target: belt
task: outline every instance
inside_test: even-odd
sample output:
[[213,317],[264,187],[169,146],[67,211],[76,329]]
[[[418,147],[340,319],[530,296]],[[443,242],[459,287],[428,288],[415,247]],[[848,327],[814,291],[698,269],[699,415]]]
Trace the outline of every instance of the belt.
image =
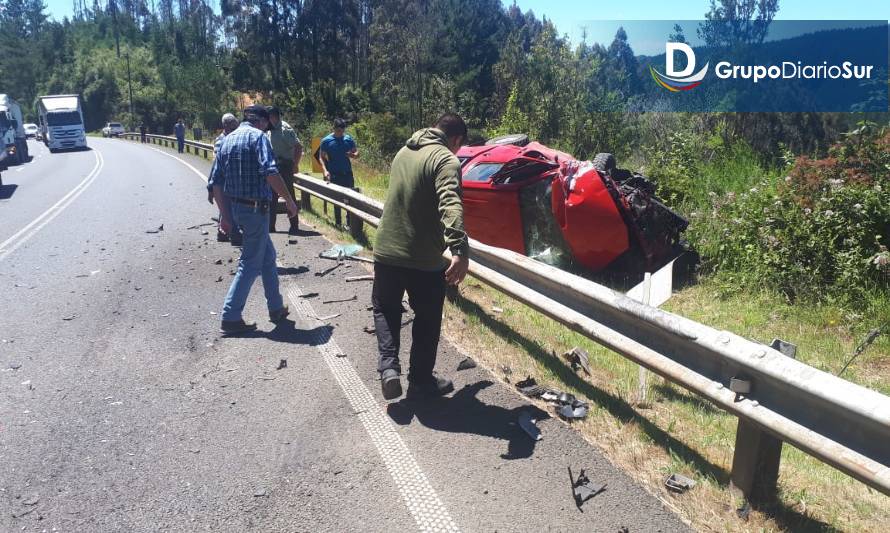
[[268,208],[271,204],[270,200],[260,200],[240,198],[234,197],[230,197],[230,200],[235,203],[246,205],[255,208]]

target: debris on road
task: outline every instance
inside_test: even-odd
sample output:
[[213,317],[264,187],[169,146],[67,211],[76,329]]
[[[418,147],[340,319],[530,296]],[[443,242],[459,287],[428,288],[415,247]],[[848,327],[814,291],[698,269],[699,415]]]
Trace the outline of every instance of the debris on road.
[[566,392],[546,388],[538,385],[534,378],[528,377],[516,384],[517,389],[526,396],[532,398],[540,398],[551,403],[556,404],[556,411],[562,418],[570,420],[586,418],[589,410],[589,406],[586,402],[576,399],[574,395]]
[[458,364],[457,369],[458,371],[463,370],[471,369],[477,367],[477,364],[471,357],[467,356]]
[[214,222],[210,222],[208,223],[204,223],[191,226],[186,228],[187,230],[191,230],[196,229],[203,227],[216,225],[216,223]]
[[223,281],[223,277],[221,276],[220,275],[216,281],[217,282],[221,282]]
[[365,326],[363,329],[364,332],[370,334],[375,334],[376,332],[376,328],[372,326]]
[[222,259],[218,259],[213,263],[216,265],[222,265],[223,263]]
[[341,316],[341,313],[336,313],[328,316],[320,317],[316,316],[315,319],[321,322],[325,322]]
[[318,297],[320,293],[315,292],[312,292],[308,293],[302,294],[298,297],[305,299],[308,299]]
[[269,492],[265,489],[259,489],[254,492],[253,496],[256,497],[267,497]]
[[664,484],[666,488],[676,493],[681,494],[693,488],[697,483],[695,480],[677,473],[674,473],[665,478]]
[[281,369],[287,368],[287,359],[281,359],[279,364],[276,370],[283,370]]
[[63,322],[64,321],[71,321],[77,318],[77,314],[73,314],[68,316],[62,317]]
[[359,276],[354,276],[345,278],[346,283],[347,282],[368,281],[373,281],[375,276],[371,275],[361,275]]
[[493,306],[491,309],[493,313],[502,314],[504,311],[505,310],[501,308],[496,306]]
[[9,363],[9,368],[13,370],[17,370],[22,367],[22,362],[14,361]]
[[536,380],[530,376],[525,379],[516,383],[516,387],[523,395],[533,398],[540,397],[549,390],[537,384]]
[[150,230],[146,230],[145,233],[150,234],[154,234],[164,231],[164,225],[162,224],[156,229]]
[[539,441],[543,438],[540,430],[536,425],[536,420],[532,418],[530,413],[527,411],[523,411],[519,416],[518,422],[520,427],[535,441]]
[[576,347],[564,353],[563,357],[570,365],[573,371],[577,372],[579,368],[584,370],[585,373],[589,376],[591,375],[588,352],[578,347]]
[[587,404],[578,400],[573,400],[572,404],[565,404],[557,408],[557,413],[562,417],[568,420],[581,419],[586,418],[589,408]]
[[27,380],[22,382],[21,381],[21,385],[26,387],[29,390],[33,390],[33,387],[31,383],[31,380]]
[[570,478],[573,496],[577,507],[580,511],[583,504],[605,490],[607,484],[599,484],[591,482],[583,469],[580,472],[576,480],[574,477],[570,467],[567,467]]
[[38,495],[34,495],[24,500],[23,500],[22,504],[28,506],[33,506],[39,503],[40,499]]
[[316,272],[315,275],[317,277],[324,277],[338,268],[342,266],[342,263],[337,263],[337,264],[328,269],[321,272]]
[[343,303],[345,302],[356,301],[357,299],[357,295],[353,295],[353,296],[349,298],[339,299],[326,300],[322,301],[322,304]]

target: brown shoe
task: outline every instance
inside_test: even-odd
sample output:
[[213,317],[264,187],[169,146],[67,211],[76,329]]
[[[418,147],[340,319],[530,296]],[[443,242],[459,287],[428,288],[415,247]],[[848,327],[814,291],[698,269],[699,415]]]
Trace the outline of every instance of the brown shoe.
[[255,331],[257,328],[257,324],[252,322],[248,323],[242,319],[234,321],[228,321],[222,320],[219,332],[225,336],[230,336]]
[[290,313],[289,308],[286,304],[282,308],[275,311],[270,312],[269,318],[271,322],[276,323],[284,320]]

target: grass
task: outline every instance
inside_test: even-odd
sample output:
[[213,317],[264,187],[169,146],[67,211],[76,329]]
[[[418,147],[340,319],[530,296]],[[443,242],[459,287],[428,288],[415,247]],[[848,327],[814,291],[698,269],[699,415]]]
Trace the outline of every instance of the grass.
[[[546,386],[566,390],[591,401],[591,410],[586,420],[572,425],[617,464],[696,528],[705,531],[885,531],[890,519],[890,499],[788,445],[783,446],[779,503],[769,510],[752,512],[745,522],[734,512],[739,505],[728,489],[737,420],[705,401],[657,377],[649,376],[649,402],[645,408],[637,404],[638,366],[474,280],[468,278],[457,301],[446,305],[443,331],[450,340],[508,383],[530,376]],[[890,295],[876,296],[869,311],[857,314],[829,305],[792,305],[779,296],[766,292],[730,290],[716,279],[706,279],[675,294],[665,308],[714,327],[766,343],[775,337],[797,344],[799,360],[827,372],[836,373],[879,317],[890,317]],[[844,378],[890,395],[890,338],[883,336],[870,346],[844,374]],[[383,200],[387,183],[380,174],[357,163],[355,179],[365,194]],[[589,352],[593,376],[579,376],[566,365],[558,355],[578,345]],[[329,237],[340,242],[351,240],[348,234],[331,226],[331,218],[321,212],[319,200],[312,200],[316,212],[302,215]],[[677,497],[663,489],[663,478],[674,471],[697,479],[697,488]],[[369,242],[373,242],[373,228],[366,227]],[[307,157],[300,168],[310,169]],[[724,186],[739,186],[724,180]]]

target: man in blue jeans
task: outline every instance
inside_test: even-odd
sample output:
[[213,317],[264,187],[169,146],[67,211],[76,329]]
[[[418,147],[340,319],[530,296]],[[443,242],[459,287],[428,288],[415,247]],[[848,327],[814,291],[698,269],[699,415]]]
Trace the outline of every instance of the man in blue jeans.
[[174,127],[174,131],[177,142],[177,146],[179,154],[184,152],[185,134],[185,126],[181,117],[180,117]]
[[242,313],[253,282],[259,275],[262,279],[270,320],[277,323],[285,319],[290,313],[280,294],[275,249],[269,234],[269,209],[274,208],[271,204],[273,190],[286,201],[287,212],[291,218],[298,214],[299,208],[287,191],[276,166],[270,141],[264,134],[269,125],[269,115],[265,106],[254,105],[244,109],[244,120],[238,128],[226,136],[214,161],[211,173],[214,197],[220,209],[221,229],[228,234],[237,223],[242,232],[242,250],[237,272],[227,294],[223,308],[220,332],[228,336],[256,330],[257,324],[243,321]]

